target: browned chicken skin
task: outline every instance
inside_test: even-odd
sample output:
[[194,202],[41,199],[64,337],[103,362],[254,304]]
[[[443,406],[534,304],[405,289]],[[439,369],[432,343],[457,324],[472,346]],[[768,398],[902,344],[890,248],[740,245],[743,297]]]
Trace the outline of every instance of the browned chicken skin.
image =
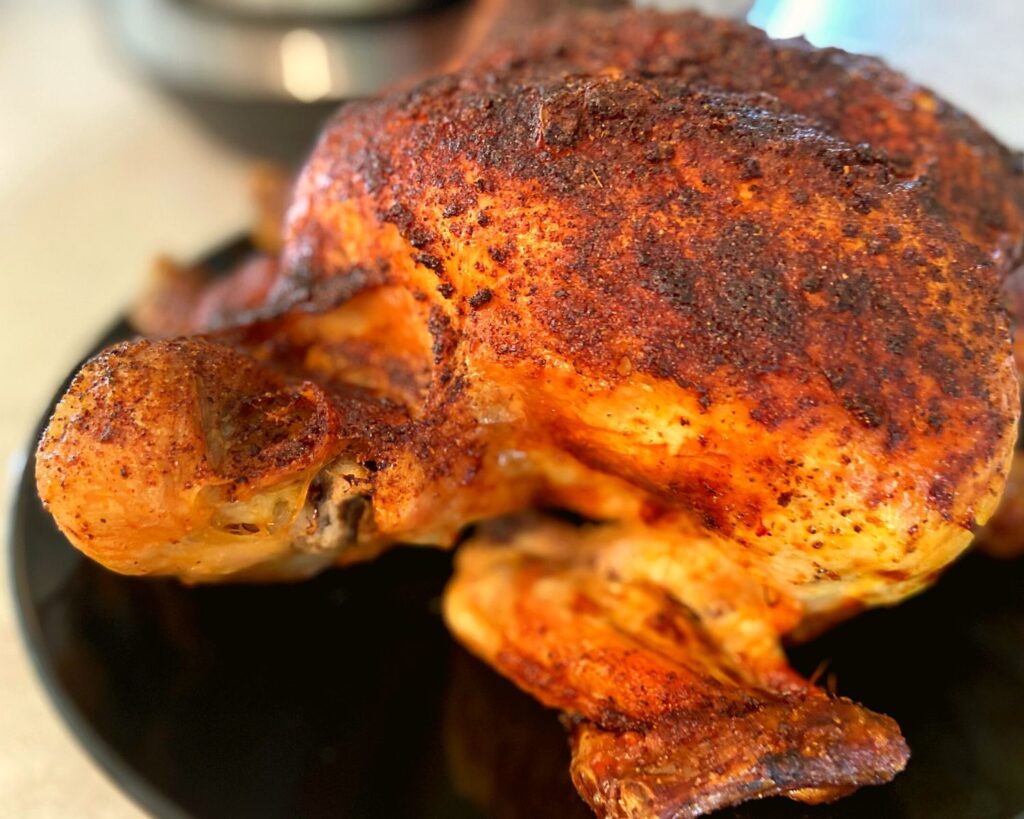
[[1014,268],[1024,252],[1024,156],[1003,146],[964,112],[874,58],[830,48],[815,48],[802,39],[772,40],[764,32],[738,21],[711,18],[692,12],[667,15],[651,11],[624,10],[610,13],[578,12],[563,14],[480,52],[468,65],[475,70],[515,71],[525,75],[622,72],[644,76],[667,76],[730,91],[766,93],[778,98],[787,109],[808,117],[824,130],[857,145],[865,144],[889,157],[897,174],[906,178],[924,178],[940,206],[968,239],[991,254],[1003,274]]
[[[585,531],[518,520],[468,542],[446,601],[446,616],[458,638],[525,689],[571,715],[576,787],[605,816],[690,816],[772,793],[814,803],[893,776],[906,761],[906,748],[893,721],[821,692],[788,669],[778,639],[812,632],[867,605],[892,603],[930,583],[993,511],[1005,483],[1019,408],[999,279],[1016,247],[1004,224],[980,247],[966,240],[987,228],[906,165],[788,110],[794,103],[765,95],[699,88],[670,76],[562,76],[563,49],[549,68],[473,69],[343,110],[329,127],[298,181],[280,259],[245,290],[184,296],[174,304],[194,329],[237,324],[206,337],[125,344],[88,363],[61,403],[38,449],[39,492],[68,537],[87,554],[124,573],[177,575],[194,582],[303,576],[336,562],[366,559],[394,541],[450,545],[468,523],[557,506],[608,523]],[[844,83],[809,47],[786,46],[811,61],[795,73],[795,87]],[[951,185],[995,186],[996,150]],[[694,25],[702,18],[637,16],[620,19],[638,27]],[[946,113],[914,125],[941,147]],[[1007,224],[1016,200],[1000,187]],[[505,65],[501,50],[480,62]],[[652,53],[637,33],[637,55]]]
[[[934,214],[916,185],[895,179],[886,161],[815,131],[807,121],[762,107],[763,99],[695,91],[675,81],[598,79],[528,84],[481,82],[473,77],[441,80],[387,101],[347,111],[327,133],[299,182],[283,262],[282,296],[297,302],[330,305],[340,289],[403,280],[424,295],[441,383],[460,383],[471,393],[517,386],[529,417],[541,417],[562,448],[590,467],[622,477],[651,495],[648,518],[687,512],[796,584],[810,603],[823,586],[815,577],[816,545],[862,542],[888,515],[916,496],[938,524],[901,527],[889,518],[870,574],[880,571],[903,594],[902,563],[933,551],[920,541],[948,525],[963,533],[952,538],[962,548],[976,516],[987,516],[1001,487],[1016,406],[1005,322],[989,262]],[[828,595],[866,579],[854,551],[841,550],[851,562],[833,566]],[[799,552],[801,568],[782,566]]]
[[598,814],[613,817],[661,816],[690,817],[745,799],[784,794],[808,802],[827,801],[862,785],[886,781],[903,767],[908,751],[894,722],[841,698],[832,698],[790,671],[773,635],[766,630],[741,639],[739,626],[770,622],[769,608],[757,584],[732,571],[699,535],[668,538],[605,527],[584,531],[551,522],[496,527],[477,536],[459,552],[457,573],[446,597],[446,615],[453,630],[466,645],[544,703],[572,713],[573,781]]

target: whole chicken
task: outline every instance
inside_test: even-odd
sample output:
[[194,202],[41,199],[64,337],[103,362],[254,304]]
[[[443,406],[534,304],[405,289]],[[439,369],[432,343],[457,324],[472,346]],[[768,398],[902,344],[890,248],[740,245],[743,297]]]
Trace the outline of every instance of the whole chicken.
[[[869,605],[893,603],[931,583],[994,510],[1006,480],[1020,408],[999,282],[1014,242],[1002,235],[979,247],[972,222],[940,201],[929,178],[912,173],[884,151],[848,141],[771,95],[713,88],[654,73],[529,71],[514,65],[467,70],[344,109],[328,127],[296,185],[281,258],[221,314],[232,324],[201,336],[120,344],[85,365],[54,414],[36,455],[39,493],[71,542],[108,567],[131,574],[173,574],[192,582],[302,577],[332,564],[367,559],[393,542],[452,545],[472,522],[489,521],[463,545],[444,611],[455,636],[519,685],[569,716],[574,751],[573,778],[582,796],[602,816],[696,816],[721,806],[775,793],[814,803],[890,778],[906,763],[907,749],[893,721],[817,689],[788,668],[779,638],[808,635]],[[591,521],[586,526],[559,524],[533,513],[561,509]]]
[[[546,22],[492,38],[491,45],[464,60],[474,71],[513,71],[523,75],[594,73],[679,77],[693,84],[777,96],[788,109],[813,119],[817,127],[856,144],[865,143],[886,154],[901,177],[919,179],[963,235],[991,255],[997,271],[1006,278],[1007,306],[1014,324],[1020,325],[1024,271],[1019,268],[1024,246],[1024,156],[1003,146],[967,114],[874,58],[830,48],[815,48],[802,39],[774,40],[750,25],[691,12],[668,14],[632,9],[607,12],[578,10],[556,14]],[[271,260],[259,260],[232,279],[211,287],[201,278],[160,279],[161,286],[145,300],[137,318],[146,332],[164,335],[201,330],[246,315],[247,309],[262,302],[275,269]],[[1024,456],[1019,445],[1007,492],[989,524],[978,531],[978,544],[991,554],[1012,557],[1024,552],[1024,491]],[[1017,351],[1018,381],[1024,357]]]

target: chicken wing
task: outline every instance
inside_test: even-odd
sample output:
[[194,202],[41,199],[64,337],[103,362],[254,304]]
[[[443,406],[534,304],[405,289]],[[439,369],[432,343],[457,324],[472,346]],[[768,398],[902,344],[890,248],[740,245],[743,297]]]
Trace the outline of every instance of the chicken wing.
[[55,411],[36,455],[38,492],[70,540],[92,558],[125,574],[171,574],[190,582],[301,578],[333,565],[368,559],[393,542],[451,545],[467,523],[550,501],[613,517],[637,506],[639,491],[614,477],[593,472],[556,447],[524,439],[522,420],[503,406],[466,406],[456,394],[422,395],[431,368],[418,356],[416,334],[405,340],[392,310],[408,310],[399,292],[383,287],[323,315],[300,314],[211,336],[123,343],[103,352],[83,367]]

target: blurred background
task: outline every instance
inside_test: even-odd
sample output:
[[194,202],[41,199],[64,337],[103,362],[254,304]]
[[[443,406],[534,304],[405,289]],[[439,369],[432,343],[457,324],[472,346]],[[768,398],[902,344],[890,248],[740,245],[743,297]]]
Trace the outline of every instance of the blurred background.
[[[0,327],[4,385],[0,393],[0,460],[4,465],[4,531],[10,490],[41,412],[53,391],[108,323],[130,303],[159,253],[188,261],[249,227],[255,217],[250,190],[253,170],[266,160],[288,169],[300,162],[324,117],[344,99],[371,94],[382,86],[436,70],[514,16],[546,13],[555,0],[8,0],[0,4],[0,270],[4,289]],[[1011,146],[1024,148],[1024,3],[1011,0],[707,0],[655,4],[667,7],[697,6],[720,14],[744,15],[776,37],[804,35],[814,43],[879,55],[965,108]],[[0,817],[128,817],[141,815],[80,750],[45,699],[18,638],[6,559],[0,567]]]

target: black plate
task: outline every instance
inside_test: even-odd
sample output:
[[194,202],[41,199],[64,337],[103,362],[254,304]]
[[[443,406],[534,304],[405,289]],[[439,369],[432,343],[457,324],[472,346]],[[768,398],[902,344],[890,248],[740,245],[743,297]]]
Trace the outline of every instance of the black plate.
[[[30,457],[16,496],[11,540],[17,600],[25,636],[44,684],[81,741],[113,778],[150,811],[164,817],[322,817],[568,819],[590,815],[570,787],[566,742],[553,713],[546,711],[459,649],[445,632],[437,604],[451,564],[447,553],[401,548],[366,566],[332,572],[298,586],[184,588],[175,582],[119,577],[83,559],[58,532],[36,498]],[[721,814],[734,817],[884,817],[1008,819],[1024,812],[1024,561],[1002,564],[972,555],[951,570],[934,590],[895,609],[871,612],[794,653],[794,664],[807,674],[826,658],[842,692],[898,719],[913,750],[909,769],[889,786],[866,789],[834,805],[810,808],[776,798]],[[208,266],[223,269],[249,251],[240,241],[211,256]],[[123,320],[105,334],[97,348],[132,334]]]

